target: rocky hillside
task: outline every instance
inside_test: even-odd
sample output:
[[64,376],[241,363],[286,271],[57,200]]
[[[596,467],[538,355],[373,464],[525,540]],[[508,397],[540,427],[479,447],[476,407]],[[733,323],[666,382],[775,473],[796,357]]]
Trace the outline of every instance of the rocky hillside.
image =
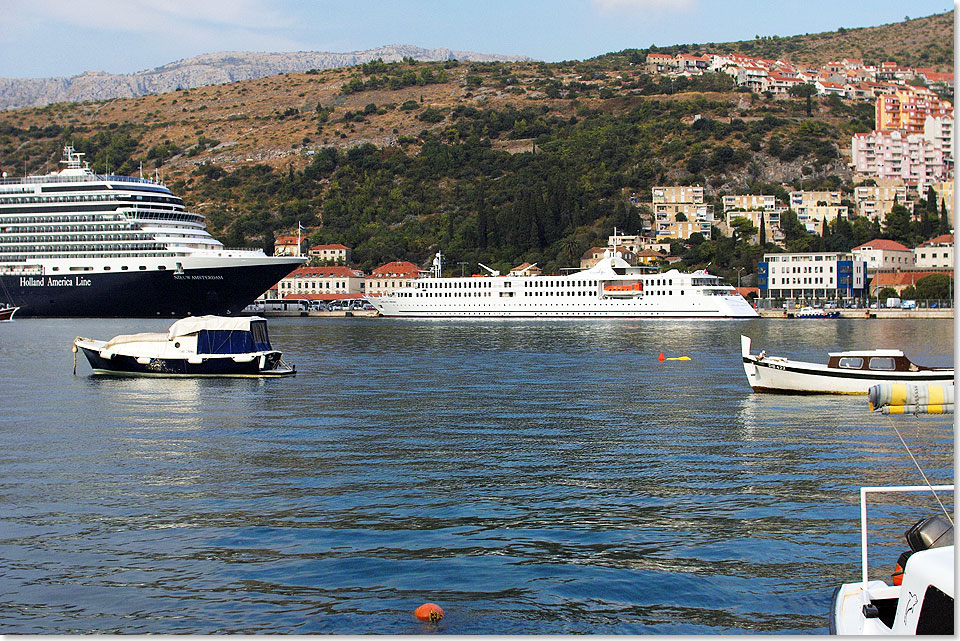
[[[55,104],[0,112],[0,168],[16,176],[57,170],[63,144],[73,144],[99,173],[160,175],[191,209],[206,216],[210,231],[229,246],[260,246],[272,252],[275,237],[304,225],[311,244],[338,242],[353,248],[354,262],[366,271],[389,260],[427,261],[439,247],[455,261],[481,262],[503,271],[521,262],[535,262],[548,272],[576,263],[583,251],[605,241],[612,228],[633,232],[652,229],[651,186],[664,184],[703,185],[707,202],[721,212],[724,194],[773,194],[785,203],[792,189],[839,191],[848,202],[856,184],[848,164],[851,135],[874,128],[874,104],[869,101],[760,95],[736,86],[726,73],[687,78],[650,77],[637,62],[638,49],[580,62],[418,62],[409,56],[398,62],[371,61],[355,66],[287,73],[141,97]],[[685,252],[687,266],[710,264],[720,270],[754,269],[761,247],[719,233]],[[812,237],[800,223],[785,227],[791,251],[847,250],[880,234],[865,218],[835,229],[828,238]],[[930,43],[952,51],[952,29]],[[897,58],[882,51],[868,62]],[[822,61],[836,59],[835,50],[822,52]],[[922,20],[910,20],[910,27],[927,26]]]
[[87,72],[78,76],[34,79],[0,78],[0,109],[41,106],[58,102],[94,101],[135,97],[259,78],[281,74],[355,66],[381,58],[385,62],[398,62],[405,58],[423,62],[454,60],[481,62],[530,60],[523,56],[504,56],[446,49],[428,49],[406,45],[391,45],[374,49],[345,53],[303,52],[283,53],[224,52],[201,55],[132,74],[112,74],[100,72]]

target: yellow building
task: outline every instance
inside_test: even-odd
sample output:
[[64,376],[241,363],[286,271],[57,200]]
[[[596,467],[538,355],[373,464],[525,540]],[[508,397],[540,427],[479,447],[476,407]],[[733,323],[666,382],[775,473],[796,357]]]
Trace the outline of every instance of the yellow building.
[[924,130],[924,123],[927,116],[939,117],[948,116],[952,117],[952,106],[950,102],[941,100],[937,94],[927,88],[902,85],[897,88],[894,93],[878,96],[875,109],[875,127],[877,131],[902,130],[910,134],[922,134]]

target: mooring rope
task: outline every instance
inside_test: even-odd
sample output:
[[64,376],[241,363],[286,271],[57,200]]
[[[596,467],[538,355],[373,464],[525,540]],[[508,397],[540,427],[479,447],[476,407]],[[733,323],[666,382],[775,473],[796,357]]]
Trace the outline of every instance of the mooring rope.
[[[952,526],[954,523],[949,513],[940,499],[937,493],[923,471],[917,460],[903,438],[899,430],[888,414],[887,419],[890,423],[911,459],[914,463],[924,481],[940,506],[944,514]],[[916,419],[919,421],[919,417]]]

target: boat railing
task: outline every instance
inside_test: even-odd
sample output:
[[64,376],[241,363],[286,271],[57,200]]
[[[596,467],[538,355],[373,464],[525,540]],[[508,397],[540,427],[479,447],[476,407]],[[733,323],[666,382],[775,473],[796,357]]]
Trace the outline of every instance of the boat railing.
[[868,556],[867,517],[867,494],[876,493],[900,493],[921,492],[954,491],[954,484],[948,485],[926,485],[904,486],[869,486],[860,488],[861,534],[861,546],[862,582],[864,589],[868,582]]
[[10,177],[0,178],[0,185],[51,183],[108,181],[111,182],[125,182],[142,184],[161,185],[164,183],[145,178],[127,176],[100,174],[89,174],[62,176],[56,174],[20,177]]

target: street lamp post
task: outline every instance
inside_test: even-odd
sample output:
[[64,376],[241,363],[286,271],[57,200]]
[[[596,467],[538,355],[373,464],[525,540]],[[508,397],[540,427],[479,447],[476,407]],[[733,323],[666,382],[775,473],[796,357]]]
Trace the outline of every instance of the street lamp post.
[[738,283],[737,287],[739,291],[741,284],[741,275],[743,270],[744,272],[745,268],[746,267],[739,267],[741,268],[736,268],[736,270],[738,274]]

